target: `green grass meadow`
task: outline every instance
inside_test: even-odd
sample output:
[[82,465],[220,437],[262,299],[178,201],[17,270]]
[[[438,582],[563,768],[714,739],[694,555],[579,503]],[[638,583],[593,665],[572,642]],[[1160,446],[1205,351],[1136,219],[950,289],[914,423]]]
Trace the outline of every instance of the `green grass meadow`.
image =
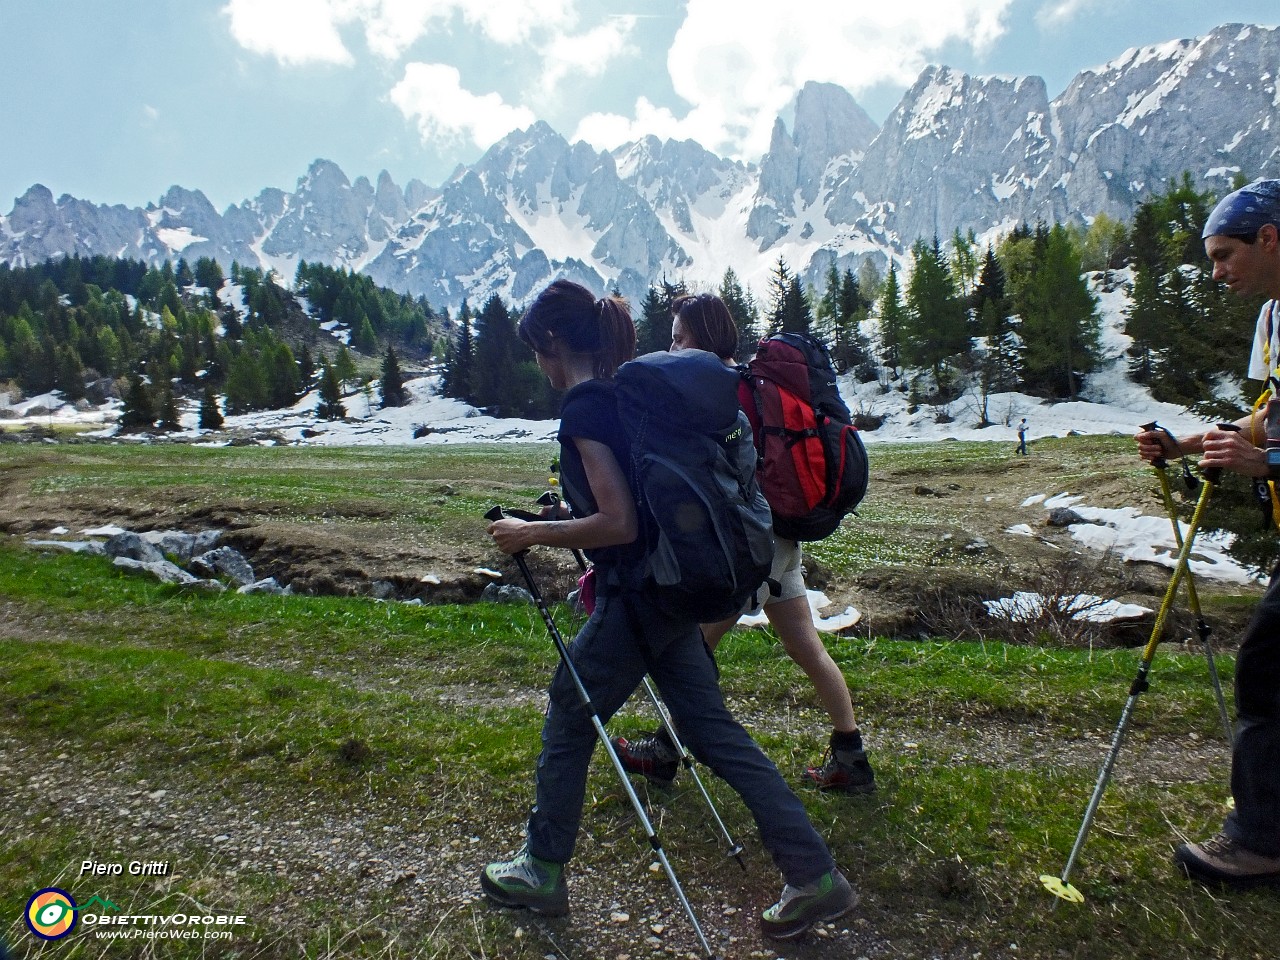
[[[329,879],[228,857],[183,822],[200,809],[250,808],[268,829],[358,820],[375,849],[394,849],[393,836],[427,836],[475,867],[515,846],[531,796],[545,686],[557,661],[543,624],[532,607],[487,604],[415,606],[353,598],[196,593],[120,573],[105,558],[38,552],[11,535],[0,540],[0,929],[17,957],[587,957],[569,935],[544,935],[519,916],[464,902],[475,889],[457,890],[434,915],[401,883],[366,883],[346,864]],[[881,788],[872,798],[803,793],[810,814],[864,898],[854,923],[893,944],[886,957],[1205,960],[1272,960],[1280,940],[1280,893],[1223,893],[1191,885],[1174,871],[1169,857],[1176,841],[1216,831],[1224,812],[1229,761],[1203,657],[1163,645],[1073,879],[1086,901],[1071,905],[1049,895],[1036,877],[1062,871],[1139,661],[1139,649],[1072,649],[854,635],[829,638],[864,723]],[[50,491],[181,490],[191,501],[310,521],[375,512],[433,536],[477,536],[486,505],[532,499],[545,485],[549,448],[223,449],[53,445],[0,451],[0,477]],[[789,779],[824,747],[825,717],[805,679],[766,631],[737,631],[717,651],[729,701]],[[704,772],[727,823],[748,848],[749,874],[726,861],[696,796],[650,797],[677,872],[702,908],[715,912],[744,895],[765,906],[778,885],[746,812],[728,788]],[[136,912],[202,908],[247,915],[249,923],[228,943],[99,941],[82,931],[48,945],[28,934],[22,918],[29,896],[47,885],[104,895]],[[575,875],[607,878],[644,853],[645,840],[598,753]],[[907,507],[868,502],[866,543],[847,530],[820,547],[823,561],[838,572],[914,560],[888,531]],[[172,819],[115,812],[92,799],[96,788],[111,785],[120,804],[140,806],[158,784],[195,801]],[[175,864],[164,885],[142,877],[81,878],[83,859],[130,861],[135,854]],[[774,950],[760,940],[732,944],[726,957],[845,957],[847,947],[820,939]],[[876,446],[877,468],[928,473],[939,449]],[[1074,471],[1109,470],[1112,442],[1082,438],[1070,457]],[[999,478],[994,445],[954,444],[946,451]],[[672,955],[641,940],[608,958]],[[633,729],[649,713],[638,703],[610,727]],[[1182,744],[1195,744],[1195,767],[1182,772]],[[1218,666],[1229,685],[1233,660],[1223,655]],[[1156,751],[1170,759],[1161,766],[1139,762]]]

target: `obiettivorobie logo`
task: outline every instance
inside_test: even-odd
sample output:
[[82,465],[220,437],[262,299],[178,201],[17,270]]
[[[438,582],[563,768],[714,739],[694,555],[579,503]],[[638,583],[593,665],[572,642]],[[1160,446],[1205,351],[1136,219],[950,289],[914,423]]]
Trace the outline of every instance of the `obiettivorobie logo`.
[[54,887],[38,890],[29,900],[24,916],[28,928],[36,937],[48,941],[56,941],[68,936],[81,920],[86,927],[96,928],[98,937],[164,939],[231,939],[231,929],[248,924],[246,916],[198,913],[158,914],[124,914],[119,906],[108,899],[95,895],[80,906],[66,890]]
[[76,925],[79,913],[96,908],[101,911],[119,911],[119,907],[110,901],[95,895],[82,906],[78,905],[70,893],[59,888],[52,887],[39,890],[28,901],[25,918],[28,927],[35,936],[48,941],[58,940],[70,934]]
[[48,941],[58,940],[70,934],[76,925],[78,905],[69,893],[59,888],[50,887],[39,890],[29,899],[24,917],[29,930],[38,938]]

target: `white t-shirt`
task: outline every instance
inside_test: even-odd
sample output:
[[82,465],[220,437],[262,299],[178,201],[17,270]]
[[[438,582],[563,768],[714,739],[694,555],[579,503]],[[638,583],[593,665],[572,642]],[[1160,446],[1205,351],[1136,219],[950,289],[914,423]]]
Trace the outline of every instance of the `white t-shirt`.
[[1280,383],[1271,380],[1280,365],[1280,311],[1275,300],[1269,300],[1261,307],[1255,330],[1255,335],[1247,375],[1251,379],[1267,382],[1275,395],[1280,395]]

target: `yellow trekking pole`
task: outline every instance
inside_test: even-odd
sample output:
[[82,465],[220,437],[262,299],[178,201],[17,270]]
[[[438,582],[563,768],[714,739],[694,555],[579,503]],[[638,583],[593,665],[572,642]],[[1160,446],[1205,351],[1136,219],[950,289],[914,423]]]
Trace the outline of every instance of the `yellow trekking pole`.
[[[1075,903],[1083,903],[1084,895],[1070,883],[1070,876],[1078,856],[1086,841],[1103,794],[1108,784],[1127,731],[1127,727],[1140,695],[1149,688],[1148,674],[1181,578],[1187,571],[1191,550],[1213,488],[1221,477],[1221,467],[1204,470],[1204,481],[1187,534],[1182,540],[1176,564],[1157,615],[1150,638],[1144,650],[1138,671],[1129,689],[1129,695],[1080,827],[1077,837],[1061,875],[1043,874],[1038,877],[1046,889],[1061,899]],[[1219,424],[1219,430],[1239,430],[1235,424]]]
[[[1186,582],[1189,604],[1196,621],[1196,629],[1205,653],[1211,683],[1228,743],[1233,743],[1233,731],[1210,639],[1211,629],[1204,617],[1200,606],[1193,576],[1188,569],[1186,576]],[[1169,479],[1166,472],[1167,464],[1163,457],[1153,461],[1153,466],[1160,480],[1163,499],[1171,522],[1176,545],[1181,549],[1182,543],[1181,529]],[[1143,430],[1159,431],[1167,435],[1177,448],[1177,442],[1170,431],[1154,422],[1142,426]],[[1197,482],[1184,465],[1184,475],[1190,485]]]

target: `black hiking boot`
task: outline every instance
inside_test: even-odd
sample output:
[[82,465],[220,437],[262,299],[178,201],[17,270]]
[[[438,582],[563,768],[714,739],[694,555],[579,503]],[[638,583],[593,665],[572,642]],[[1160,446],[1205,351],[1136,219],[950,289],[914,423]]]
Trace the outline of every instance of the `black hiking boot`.
[[828,747],[821,765],[808,767],[802,775],[802,780],[815,786],[824,791],[840,791],[852,794],[870,794],[876,791],[875,775],[863,749],[843,750]]
[[611,742],[625,770],[629,773],[642,775],[651,783],[663,789],[670,789],[679,768],[679,756],[664,736],[654,733],[645,733],[633,740],[615,736]]
[[839,918],[857,905],[859,898],[839,869],[832,869],[813,883],[800,887],[785,885],[779,901],[764,911],[760,922],[761,932],[765,937],[775,940],[789,940],[798,937],[818,923]]
[[489,899],[500,906],[526,908],[543,915],[556,917],[568,914],[568,894],[562,865],[540,860],[523,850],[510,861],[489,863],[482,872],[481,879],[482,890]]

